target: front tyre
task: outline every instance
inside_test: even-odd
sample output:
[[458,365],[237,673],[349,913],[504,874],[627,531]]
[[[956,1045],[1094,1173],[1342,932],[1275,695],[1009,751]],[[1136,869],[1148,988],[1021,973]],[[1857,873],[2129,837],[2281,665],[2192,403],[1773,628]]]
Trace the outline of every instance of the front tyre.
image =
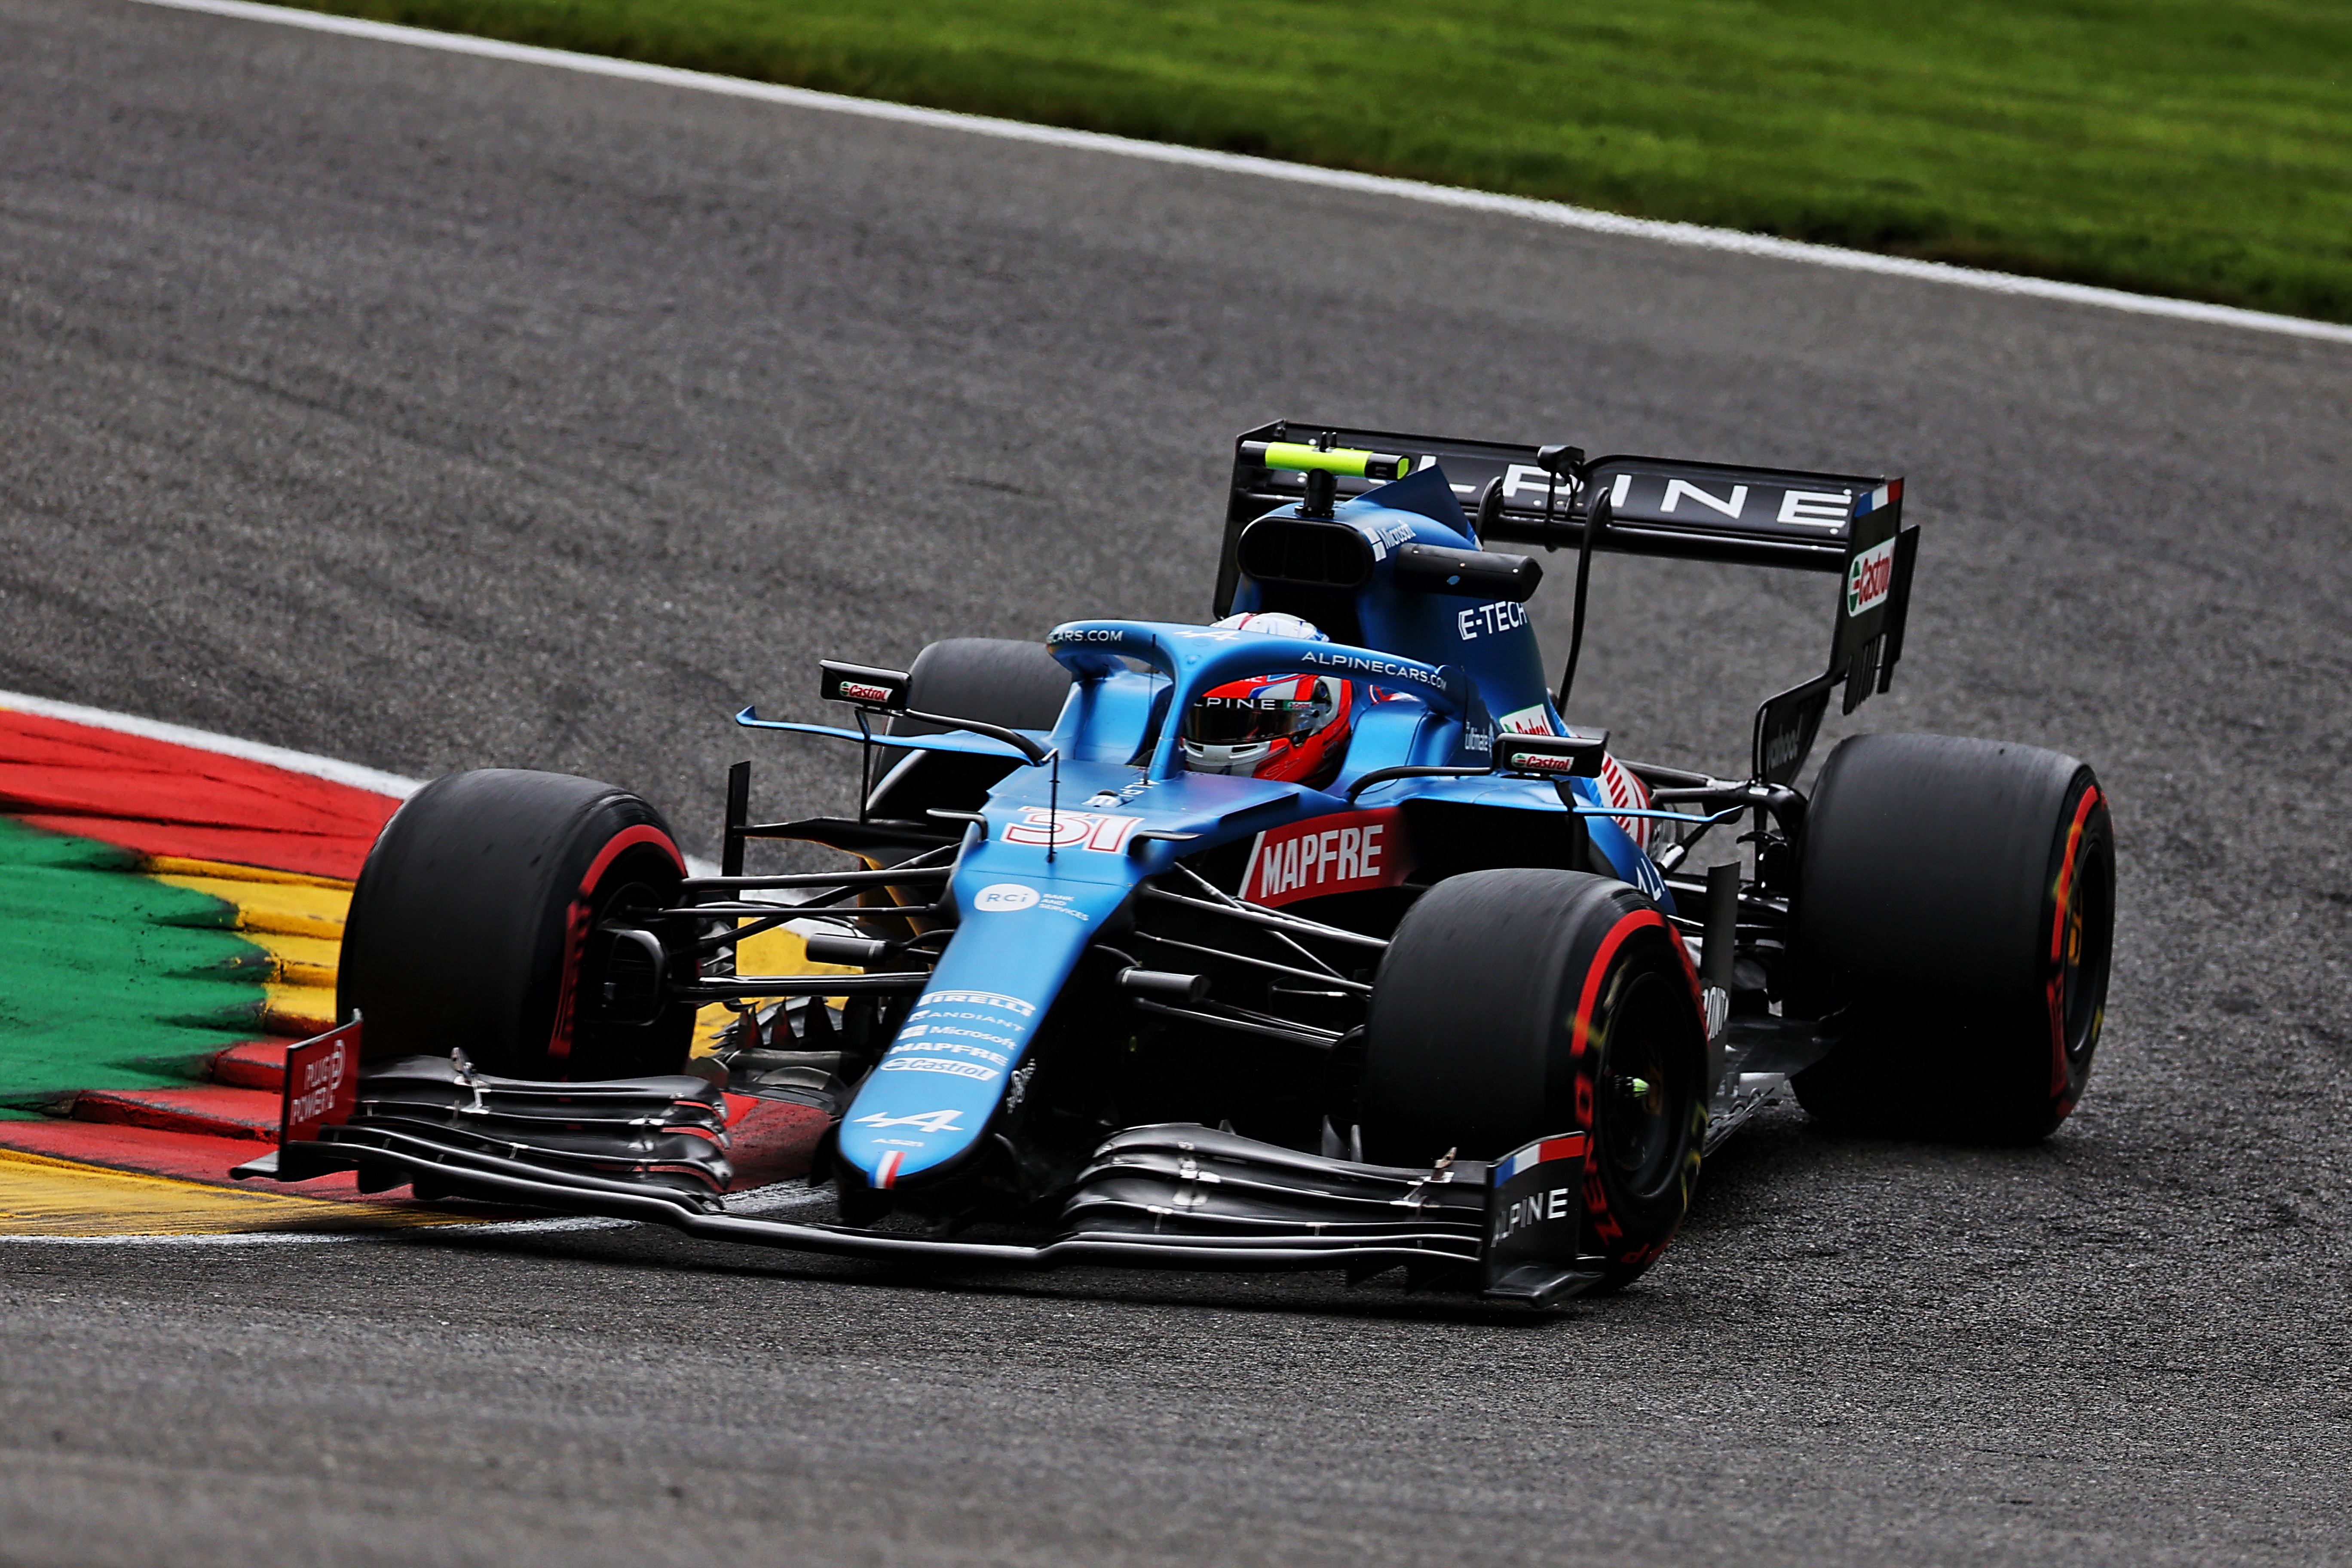
[[1592,1135],[1584,1184],[1585,1247],[1605,1256],[1604,1290],[1630,1284],[1665,1247],[1686,1214],[1698,1173],[1707,1116],[1706,1032],[1694,974],[1677,933],[1653,902],[1623,881],[1570,871],[1523,868],[1475,872],[1445,879],[1423,895],[1401,922],[1378,973],[1367,1020],[1361,1101],[1366,1158],[1391,1165],[1426,1164],[1453,1150],[1466,1158],[1493,1159],[1538,1137],[1580,1129]]
[[[635,921],[631,911],[676,907],[686,864],[660,815],[636,795],[583,778],[509,769],[452,773],[426,786],[402,806],[376,840],[352,892],[338,969],[337,1016],[364,1016],[364,1054],[371,1058],[462,1052],[482,1071],[517,1079],[590,1080],[678,1072],[688,1056],[695,1011],[690,1004],[660,1003],[656,974],[641,946],[615,941],[609,927]],[[659,931],[675,955],[685,931]]]
[[[926,645],[910,666],[908,705],[912,710],[1026,730],[1050,730],[1057,722],[1069,691],[1070,675],[1043,644],[1003,639],[950,638]],[[974,810],[984,803],[991,787],[1011,772],[1015,763],[1003,758],[917,750],[901,754],[874,792],[867,809],[877,816],[920,820],[927,809]],[[918,735],[940,732],[940,726],[898,715],[890,721],[891,734]]]
[[2092,769],[2074,758],[2037,748],[1928,735],[1867,735],[1843,741],[1822,767],[1799,846],[1793,951],[1801,994],[1837,1043],[1831,1055],[1793,1081],[1808,1113],[1861,1131],[2020,1143],[2045,1138],[2071,1113],[2087,1081],[2103,1024],[2115,926],[2116,856],[2106,800]]

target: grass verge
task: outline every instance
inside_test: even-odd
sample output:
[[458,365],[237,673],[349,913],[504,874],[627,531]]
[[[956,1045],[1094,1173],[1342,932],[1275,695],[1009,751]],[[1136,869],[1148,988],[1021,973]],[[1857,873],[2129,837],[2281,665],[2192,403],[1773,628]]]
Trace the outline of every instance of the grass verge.
[[1916,10],[1844,0],[1588,0],[1564,6],[1523,0],[310,0],[314,8],[877,98],[1559,200],[1611,210],[2315,317],[2352,321],[2352,8],[2333,0],[1988,0]]

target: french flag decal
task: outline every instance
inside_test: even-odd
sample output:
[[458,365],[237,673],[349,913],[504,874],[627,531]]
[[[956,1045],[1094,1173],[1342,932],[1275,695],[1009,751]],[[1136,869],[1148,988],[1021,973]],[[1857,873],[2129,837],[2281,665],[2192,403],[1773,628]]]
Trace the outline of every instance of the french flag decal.
[[876,1170],[875,1185],[881,1189],[888,1189],[894,1186],[896,1178],[904,1160],[903,1151],[892,1150],[886,1152]]
[[1498,1184],[1508,1181],[1538,1165],[1561,1160],[1583,1161],[1589,1145],[1589,1135],[1580,1131],[1556,1138],[1547,1139],[1527,1145],[1507,1157],[1496,1166],[1492,1179]]
[[1900,500],[1903,493],[1903,479],[1897,479],[1863,496],[1856,503],[1853,514],[1857,519]]

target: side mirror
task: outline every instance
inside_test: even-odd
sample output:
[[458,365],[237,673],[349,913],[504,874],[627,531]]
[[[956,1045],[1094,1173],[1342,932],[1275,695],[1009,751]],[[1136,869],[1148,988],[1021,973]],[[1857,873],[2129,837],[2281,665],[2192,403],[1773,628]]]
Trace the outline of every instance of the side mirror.
[[1605,730],[1582,730],[1569,735],[1497,733],[1493,744],[1493,772],[1557,779],[1600,776],[1609,734]]
[[910,677],[905,672],[826,660],[821,662],[820,695],[823,700],[850,703],[866,709],[886,712],[904,711],[908,704]]

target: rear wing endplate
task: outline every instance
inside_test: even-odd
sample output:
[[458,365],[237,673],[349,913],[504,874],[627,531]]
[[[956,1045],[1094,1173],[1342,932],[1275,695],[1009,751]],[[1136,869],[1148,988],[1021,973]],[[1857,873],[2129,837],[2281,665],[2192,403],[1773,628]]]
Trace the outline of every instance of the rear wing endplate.
[[[1902,526],[1903,479],[1711,464],[1632,455],[1606,455],[1557,476],[1541,464],[1538,447],[1277,421],[1237,437],[1215,601],[1217,616],[1227,614],[1239,582],[1238,542],[1241,531],[1260,516],[1305,497],[1305,475],[1268,468],[1247,456],[1245,444],[1296,440],[1409,456],[1415,470],[1438,463],[1486,548],[1507,544],[1579,547],[1594,502],[1609,501],[1609,525],[1594,541],[1594,551],[1815,572],[1841,578],[1831,657],[1824,674],[1769,700],[1758,712],[1753,748],[1754,777],[1774,784],[1790,783],[1805,762],[1832,692],[1843,683],[1843,710],[1851,713],[1874,691],[1887,690],[1901,653],[1918,530]],[[1341,476],[1336,489],[1343,500],[1377,488],[1381,481]]]

